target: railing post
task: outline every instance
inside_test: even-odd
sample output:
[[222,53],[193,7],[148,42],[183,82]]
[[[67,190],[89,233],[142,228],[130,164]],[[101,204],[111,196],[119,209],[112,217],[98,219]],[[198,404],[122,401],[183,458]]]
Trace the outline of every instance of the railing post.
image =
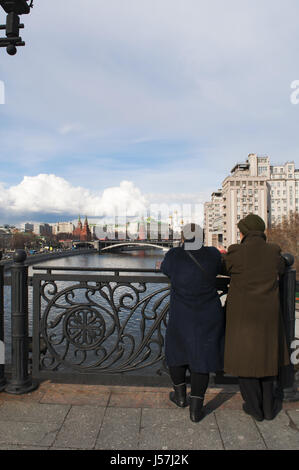
[[[1,263],[0,266],[0,344],[1,352],[4,356],[5,351],[4,350],[4,267]],[[3,365],[1,362],[2,357],[0,357],[0,391],[1,391],[5,388],[6,382],[4,372],[4,359],[5,359],[3,356]],[[0,261],[2,258],[2,251],[0,251]]]
[[[280,296],[281,308],[289,356],[291,356],[292,352],[291,345],[295,338],[295,321],[296,323],[295,306],[296,280],[296,271],[292,267],[294,260],[293,255],[286,253],[283,254],[286,264],[286,269],[280,280]],[[282,367],[280,371],[278,382],[280,389],[283,389],[283,397],[284,401],[295,401],[299,400],[299,394],[296,389],[295,382],[295,372],[294,365],[290,364],[289,366]]]
[[28,331],[28,267],[23,264],[26,259],[26,251],[17,249],[13,257],[14,263],[11,268],[11,324],[12,366],[11,377],[5,389],[6,393],[17,394],[25,394],[37,388],[38,384],[32,381],[32,377],[28,373],[28,348],[29,344]]

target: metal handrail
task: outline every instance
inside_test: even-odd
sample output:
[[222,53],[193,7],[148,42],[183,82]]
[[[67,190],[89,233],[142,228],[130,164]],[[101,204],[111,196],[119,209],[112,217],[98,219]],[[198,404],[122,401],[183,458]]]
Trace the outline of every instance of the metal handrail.
[[35,266],[31,269],[35,270],[58,271],[70,271],[93,272],[123,272],[146,273],[158,273],[163,274],[160,269],[137,268],[112,268],[106,267],[108,268],[102,267],[74,267],[52,266]]

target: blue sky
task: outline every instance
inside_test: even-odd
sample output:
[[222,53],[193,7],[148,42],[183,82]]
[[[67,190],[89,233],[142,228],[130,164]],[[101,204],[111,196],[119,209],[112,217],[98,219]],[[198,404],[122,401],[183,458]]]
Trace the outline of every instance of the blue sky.
[[[136,198],[134,187],[145,205],[150,201],[203,202],[218,187],[237,161],[244,161],[249,153],[268,154],[274,164],[294,159],[298,163],[299,145],[298,133],[299,106],[290,103],[291,83],[299,78],[298,55],[299,31],[298,27],[299,7],[297,0],[280,1],[234,0],[183,0],[63,0],[56,2],[36,0],[31,15],[21,17],[26,27],[20,32],[27,45],[12,58],[0,49],[0,79],[5,83],[6,103],[0,106],[0,181],[2,185],[0,200],[0,221],[56,217],[63,218],[91,208],[91,200],[98,205],[98,216],[105,212],[102,207],[104,190],[114,188],[117,201],[121,181],[129,181],[128,197]],[[41,175],[56,175],[49,184],[53,198],[63,178],[68,197],[75,191],[78,198],[67,213],[60,192],[53,204],[53,210],[38,191],[47,192],[47,178]],[[45,202],[32,209],[32,196]],[[39,182],[31,195],[30,188],[34,181]],[[1,10],[0,17],[4,24],[5,16]],[[24,181],[24,177],[37,178]],[[80,193],[86,202],[80,200]]]

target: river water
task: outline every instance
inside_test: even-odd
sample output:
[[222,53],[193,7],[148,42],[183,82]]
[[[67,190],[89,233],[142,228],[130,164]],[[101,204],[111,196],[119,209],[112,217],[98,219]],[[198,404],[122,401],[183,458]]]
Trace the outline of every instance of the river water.
[[[100,254],[94,253],[63,258],[41,262],[38,263],[39,266],[55,266],[76,267],[89,268],[93,267],[97,268],[136,268],[136,270],[146,268],[151,269],[155,268],[156,261],[163,259],[165,252],[157,249],[151,250],[138,250],[134,251]],[[38,271],[36,271],[29,267],[29,276]]]
[[[162,250],[153,249],[149,250],[139,250],[133,251],[102,254],[95,253],[78,255],[69,257],[50,260],[38,263],[38,266],[57,267],[96,268],[94,269],[105,268],[135,268],[137,273],[139,269],[154,269],[157,261],[161,261],[166,253]],[[5,333],[5,360],[9,364],[11,356],[11,291],[9,286],[5,286],[4,293],[4,299],[5,315],[4,319]],[[32,288],[29,288],[29,333],[32,337]],[[29,266],[29,276],[31,276],[39,271],[33,269],[33,266]],[[132,327],[133,332],[138,330],[137,320]],[[61,274],[65,273],[70,274],[70,272],[62,270],[56,273]],[[11,273],[5,272],[6,277]],[[76,274],[81,274],[80,272],[76,271]],[[89,272],[87,274],[93,274]]]

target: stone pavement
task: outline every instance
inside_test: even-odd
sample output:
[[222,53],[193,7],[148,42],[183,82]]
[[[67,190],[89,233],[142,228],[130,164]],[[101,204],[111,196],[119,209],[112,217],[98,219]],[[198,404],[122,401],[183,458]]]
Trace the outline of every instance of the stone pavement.
[[136,450],[169,450],[274,449],[299,449],[299,402],[284,404],[284,408],[274,421],[257,422],[242,411],[242,401],[236,385],[228,385],[217,388],[209,388],[206,397],[207,416],[198,424],[190,421],[188,408],[178,409],[168,398],[169,388],[131,387],[56,384],[48,381],[41,384],[39,389],[29,394],[16,396],[0,392],[0,450],[8,449],[83,449]]

